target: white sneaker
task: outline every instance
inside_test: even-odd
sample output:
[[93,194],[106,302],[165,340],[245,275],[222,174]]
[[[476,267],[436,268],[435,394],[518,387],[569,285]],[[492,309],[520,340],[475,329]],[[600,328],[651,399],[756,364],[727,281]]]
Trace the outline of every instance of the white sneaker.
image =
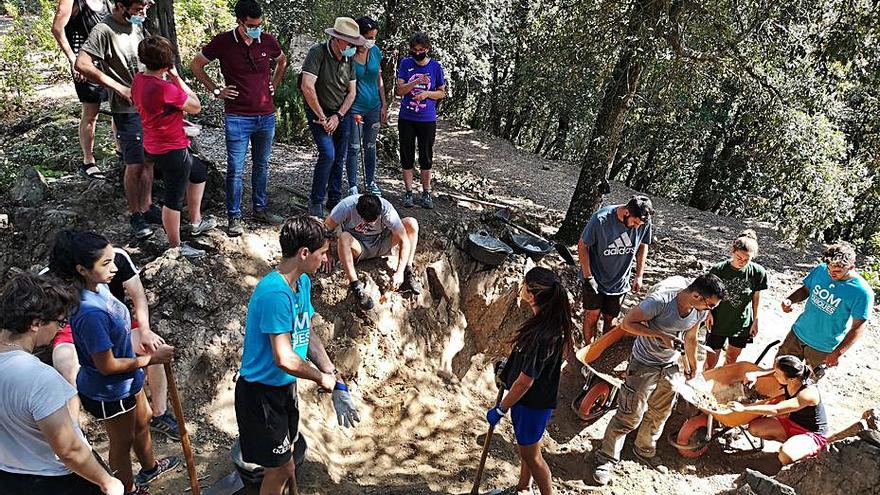
[[205,256],[206,252],[203,250],[197,249],[191,246],[186,242],[181,242],[179,247],[181,256],[193,259],[197,259]]
[[198,224],[191,224],[191,235],[195,237],[201,235],[210,230],[214,229],[218,225],[215,219],[211,217],[207,217],[203,216]]

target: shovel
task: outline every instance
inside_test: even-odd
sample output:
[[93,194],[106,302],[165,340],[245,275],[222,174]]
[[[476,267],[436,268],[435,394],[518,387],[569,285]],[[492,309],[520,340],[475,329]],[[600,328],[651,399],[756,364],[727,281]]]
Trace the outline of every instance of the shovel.
[[[495,427],[494,425],[490,425],[486,436],[480,461],[474,484],[470,492],[470,495],[479,495],[479,490],[490,445],[491,439],[493,435]],[[503,397],[504,387],[500,386],[495,403],[496,408],[499,405]]]
[[205,495],[231,495],[244,488],[244,484],[238,472],[237,471],[233,471],[208,488],[202,493]]
[[500,208],[494,213],[494,217],[513,228],[521,232],[532,236],[542,241],[552,244],[561,257],[569,265],[575,265],[577,264],[567,247],[559,243],[552,242],[541,236],[521,226],[514,223],[510,220],[511,215],[509,210],[505,208]]

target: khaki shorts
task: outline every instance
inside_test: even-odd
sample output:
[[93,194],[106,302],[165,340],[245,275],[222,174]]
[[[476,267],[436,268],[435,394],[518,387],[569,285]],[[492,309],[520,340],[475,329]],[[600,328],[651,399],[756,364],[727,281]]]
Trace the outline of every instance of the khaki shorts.
[[788,334],[779,349],[777,356],[788,355],[793,355],[801,359],[805,359],[810,366],[815,369],[816,367],[824,362],[829,353],[825,353],[812,348],[801,341],[792,330]]

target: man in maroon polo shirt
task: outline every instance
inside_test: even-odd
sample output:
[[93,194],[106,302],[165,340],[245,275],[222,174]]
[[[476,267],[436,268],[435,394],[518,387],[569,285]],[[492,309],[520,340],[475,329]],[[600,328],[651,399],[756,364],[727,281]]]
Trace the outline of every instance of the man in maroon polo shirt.
[[[238,25],[231,31],[218,34],[193,58],[192,69],[196,77],[216,98],[224,100],[225,110],[225,135],[227,151],[226,200],[229,235],[238,236],[244,232],[241,218],[242,178],[247,150],[250,141],[253,166],[251,181],[252,189],[253,216],[255,220],[276,225],[284,222],[282,217],[268,212],[268,166],[275,129],[275,108],[273,100],[274,88],[280,85],[287,63],[286,58],[276,38],[262,31],[262,9],[255,0],[238,0],[234,9]],[[214,59],[219,60],[224,85],[215,83],[203,68]],[[274,73],[271,69],[271,61],[275,62]]]

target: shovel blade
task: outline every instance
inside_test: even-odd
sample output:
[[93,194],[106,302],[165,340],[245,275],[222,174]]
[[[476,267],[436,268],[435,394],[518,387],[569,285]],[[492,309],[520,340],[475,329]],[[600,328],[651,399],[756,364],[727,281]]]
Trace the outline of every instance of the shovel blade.
[[234,471],[219,480],[210,487],[202,491],[203,495],[232,495],[240,490],[244,488],[244,484],[238,472]]

